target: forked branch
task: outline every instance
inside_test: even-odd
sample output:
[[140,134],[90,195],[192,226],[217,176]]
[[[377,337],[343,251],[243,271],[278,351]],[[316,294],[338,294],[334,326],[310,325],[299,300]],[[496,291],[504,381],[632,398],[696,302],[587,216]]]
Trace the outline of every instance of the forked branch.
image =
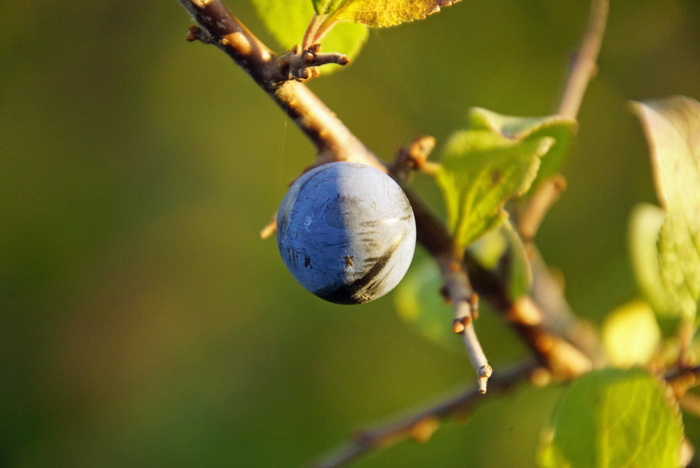
[[[435,259],[440,268],[445,284],[444,296],[452,302],[455,312],[455,331],[463,335],[479,379],[478,386],[397,423],[364,432],[351,445],[318,466],[340,466],[376,447],[389,445],[406,437],[419,437],[443,418],[472,409],[479,401],[491,372],[473,329],[477,298],[472,288],[506,314],[507,318],[533,352],[538,364],[558,378],[571,378],[589,369],[596,358],[586,345],[576,340],[578,322],[571,313],[560,289],[554,284],[545,266],[537,262],[534,269],[535,285],[532,295],[513,302],[506,293],[507,278],[495,276],[472,263],[453,248],[453,239],[440,219],[406,183],[407,171],[394,165],[389,171],[403,187],[414,211],[417,227],[417,240]],[[291,118],[317,148],[316,165],[332,161],[354,161],[370,165],[386,172],[387,168],[335,115],[332,111],[298,80],[307,78],[306,72],[292,70],[310,70],[316,63],[343,59],[316,54],[312,58],[304,48],[278,56],[242,25],[219,0],[179,0],[199,25],[191,30],[190,38],[214,44],[232,58]],[[575,58],[559,111],[562,115],[575,116],[588,83],[593,73],[607,14],[607,0],[593,0],[591,17],[581,50]],[[510,370],[493,374],[490,386],[492,391],[504,390],[533,374],[537,365],[528,363]],[[533,213],[528,230],[533,236],[549,205],[544,203],[540,213]],[[426,155],[417,165],[429,168]],[[299,60],[311,67],[297,67]]]
[[[332,161],[352,161],[368,164],[387,173],[387,168],[335,115],[332,111],[303,84],[295,80],[279,83],[274,71],[270,72],[270,63],[274,63],[274,53],[236,19],[219,0],[178,0],[190,13],[201,29],[195,37],[216,45],[248,73],[251,77],[292,119],[317,148],[316,164],[320,164]],[[442,223],[412,190],[404,184],[403,187],[414,209],[417,227],[417,239],[437,258],[453,255],[451,237]],[[483,389],[490,373],[490,369],[472,327],[463,335],[468,351],[479,350],[478,354],[470,355]],[[447,288],[456,288],[449,296],[462,297],[465,290],[472,291],[467,281],[463,284],[453,280]],[[455,256],[454,261],[440,262],[441,266],[459,264]],[[453,273],[449,271],[443,271],[444,278]],[[461,300],[455,303],[461,307]]]

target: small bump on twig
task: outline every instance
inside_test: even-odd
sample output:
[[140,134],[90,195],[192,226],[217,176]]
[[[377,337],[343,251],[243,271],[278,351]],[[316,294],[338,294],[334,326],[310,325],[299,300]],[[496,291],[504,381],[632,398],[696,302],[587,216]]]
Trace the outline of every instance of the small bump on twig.
[[198,26],[193,25],[188,28],[188,33],[185,39],[189,42],[199,41],[206,44],[212,43],[212,39],[207,32],[202,29]]
[[405,182],[413,170],[421,170],[428,165],[437,163],[429,163],[427,159],[434,148],[436,143],[435,137],[430,136],[418,136],[410,143],[400,148],[394,160],[388,168],[389,174],[400,183]]
[[440,419],[436,416],[430,415],[416,422],[410,429],[410,435],[413,440],[419,443],[425,443],[429,441],[435,431],[440,427],[441,423]]
[[333,63],[343,66],[349,64],[349,59],[344,54],[336,53],[321,53],[321,44],[314,44],[304,50],[301,46],[295,45],[291,50],[286,53],[281,55],[276,58],[276,65],[280,73],[280,81],[304,81],[321,76],[318,67]]
[[481,394],[485,394],[487,390],[487,386],[488,380],[491,376],[493,372],[492,366],[485,364],[479,370],[479,391]]
[[452,323],[452,329],[453,333],[458,334],[463,333],[466,328],[471,322],[472,318],[467,316],[468,317],[455,318]]
[[473,292],[472,292],[468,299],[468,301],[472,318],[476,320],[479,316],[479,297],[477,293]]

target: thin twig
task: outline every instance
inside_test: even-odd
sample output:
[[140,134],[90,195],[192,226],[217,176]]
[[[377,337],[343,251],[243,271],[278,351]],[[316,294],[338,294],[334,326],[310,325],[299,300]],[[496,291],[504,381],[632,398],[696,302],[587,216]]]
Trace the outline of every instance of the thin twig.
[[544,180],[536,189],[528,201],[527,209],[523,211],[518,220],[518,231],[524,243],[527,244],[534,240],[541,224],[549,210],[565,189],[566,185],[566,181],[564,177],[560,175],[556,175],[546,180]]
[[321,163],[336,160],[355,160],[385,170],[381,161],[358,139],[347,128],[323,102],[304,85],[296,81],[280,81],[281,71],[272,68],[274,53],[252,33],[218,0],[178,0],[190,13],[208,39],[207,43],[213,43],[237,63],[293,120],[317,148],[317,162]]
[[[333,451],[312,465],[315,468],[337,468],[346,465],[372,450],[388,446],[408,438],[413,438],[421,442],[425,442],[443,420],[457,415],[466,417],[482,400],[482,395],[479,387],[473,387],[450,398],[443,400],[431,407],[403,417],[394,422],[359,432],[348,445],[338,450]],[[537,369],[537,365],[533,361],[529,361],[508,369],[493,374],[490,384],[492,393],[504,393],[520,382],[526,381]]]
[[[700,381],[700,366],[694,365],[679,365],[664,374],[664,380],[670,385],[677,400],[682,402],[685,397],[688,396],[688,390],[692,388],[697,387]],[[697,402],[697,396],[690,395],[689,398],[696,398]]]
[[560,102],[558,114],[575,119],[589,83],[596,73],[597,69],[597,59],[600,51],[607,22],[609,7],[609,0],[592,0],[588,24],[580,47],[574,59],[566,86]]
[[215,45],[226,53],[262,87],[269,92],[284,83],[293,80],[304,81],[319,75],[318,67],[328,64],[346,65],[350,60],[342,53],[322,53],[320,44],[313,43],[304,47],[296,46],[286,53],[281,55],[276,54],[254,35],[218,0],[179,0],[199,25],[199,27],[189,28],[188,41],[198,40]]
[[444,280],[444,292],[446,299],[452,303],[454,311],[453,331],[461,335],[466,348],[468,349],[472,364],[477,373],[480,392],[486,393],[488,380],[492,373],[492,369],[488,362],[477,337],[474,327],[474,322],[478,315],[478,296],[474,293],[468,277],[462,266],[461,261],[453,255],[437,257],[437,261]]
[[[488,380],[492,373],[492,369],[478,339],[474,326],[474,321],[478,316],[478,296],[474,293],[467,275],[462,265],[461,255],[452,248],[454,244],[453,240],[446,231],[438,235],[439,243],[432,242],[428,245],[424,244],[434,257],[439,268],[444,282],[443,293],[446,300],[452,304],[454,312],[453,331],[461,335],[465,346],[468,351],[472,365],[477,374],[480,392],[486,393]],[[388,168],[389,173],[409,194],[411,189],[405,185],[412,170],[421,168],[426,166],[428,156],[435,144],[435,138],[427,136],[420,136],[399,151],[394,161]],[[428,224],[445,229],[433,218],[425,215],[427,211],[419,211],[417,218],[421,220],[421,224]],[[412,202],[415,211],[419,204]]]
[[[603,39],[607,22],[609,7],[609,0],[592,0],[587,26],[577,52],[574,56],[570,67],[568,77],[557,111],[559,115],[573,119],[577,117],[583,98],[591,81],[597,72],[597,62]],[[555,176],[555,180],[543,182],[540,186],[540,190],[532,196],[522,211],[518,227],[524,241],[528,242],[533,239],[542,221],[551,207],[557,200],[566,183],[562,176]]]
[[[562,176],[556,175],[549,180],[543,182],[535,193],[527,202],[519,217],[518,230],[532,258],[533,286],[531,295],[513,303],[501,303],[501,310],[510,310],[508,317],[516,330],[542,363],[558,378],[571,378],[601,364],[603,359],[595,333],[574,318],[564,297],[562,289],[542,260],[533,241],[540,225],[551,207],[558,199],[566,184]],[[608,0],[592,0],[588,23],[578,52],[574,57],[558,110],[559,115],[575,119],[579,111],[583,97],[597,69],[597,62],[607,21],[609,6]],[[497,294],[495,300],[503,300],[503,296]],[[476,276],[484,280],[485,275]],[[487,288],[490,293],[494,288]]]
[[[594,346],[585,341],[589,336],[586,329],[569,313],[566,304],[556,304],[563,308],[554,311],[539,303],[536,298],[537,290],[541,285],[535,283],[532,296],[526,296],[514,301],[507,296],[506,286],[496,273],[486,269],[468,254],[464,259],[475,289],[499,311],[505,311],[505,318],[533,353],[540,365],[547,369],[557,380],[567,380],[583,374],[595,366],[598,361]],[[536,283],[549,280],[547,274],[543,272],[535,276]],[[557,289],[556,285],[546,285],[547,289]]]
[[318,30],[322,23],[325,15],[321,16],[314,14],[305,32],[302,42],[302,48],[308,48],[312,44],[319,41],[317,34]]

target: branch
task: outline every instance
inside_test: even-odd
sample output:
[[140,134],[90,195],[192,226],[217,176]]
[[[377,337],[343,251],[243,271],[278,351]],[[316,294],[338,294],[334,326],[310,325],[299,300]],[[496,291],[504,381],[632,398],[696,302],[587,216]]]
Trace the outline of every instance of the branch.
[[[426,442],[444,420],[457,415],[465,417],[482,401],[480,388],[472,387],[461,393],[424,410],[402,417],[396,421],[385,425],[359,432],[348,445],[330,453],[314,464],[313,468],[335,468],[343,466],[375,449],[387,447],[408,438],[412,438],[420,442]],[[537,365],[532,362],[526,362],[509,369],[494,373],[490,382],[491,393],[504,393],[509,390],[515,385],[528,379],[538,370]]]
[[569,78],[562,97],[558,112],[559,115],[576,119],[583,97],[590,82],[597,72],[597,60],[600,50],[606,26],[609,8],[609,0],[592,0],[588,25],[578,52],[575,57],[570,71]]
[[[251,77],[291,118],[317,148],[316,165],[332,161],[352,161],[368,164],[387,173],[387,168],[335,115],[331,110],[304,85],[297,81],[279,82],[275,71],[271,70],[270,63],[274,63],[274,53],[240,23],[219,0],[179,0],[202,29],[196,34],[198,39],[215,44],[248,73]],[[456,272],[444,270],[460,263],[451,248],[453,240],[442,223],[410,188],[402,185],[414,210],[417,227],[417,239],[436,259],[440,258],[444,277],[454,291],[449,294],[457,308],[462,311],[465,298],[471,297],[471,287],[465,274],[458,280],[448,281]],[[484,392],[490,370],[472,325],[465,327],[463,336]],[[263,230],[263,234],[271,231],[269,226]]]
[[442,292],[445,299],[452,304],[454,312],[453,331],[457,334],[461,334],[464,344],[468,351],[473,367],[477,373],[480,393],[486,393],[488,380],[493,371],[484,353],[474,328],[474,321],[478,316],[478,296],[474,293],[468,277],[463,267],[461,254],[453,249],[454,242],[442,223],[434,216],[432,211],[419,199],[407,185],[409,174],[416,169],[430,171],[433,163],[429,163],[427,159],[435,144],[434,137],[423,136],[415,139],[408,145],[400,149],[394,161],[388,168],[388,172],[401,186],[407,194],[413,208],[417,225],[427,228],[418,231],[418,240],[433,256],[440,270],[444,283]]
[[[568,77],[558,108],[557,113],[562,116],[576,119],[584,96],[589,84],[597,72],[597,61],[604,35],[608,16],[609,0],[592,0],[587,26],[577,53],[573,57]],[[521,216],[518,228],[524,240],[528,242],[532,240],[546,214],[551,206],[556,202],[560,194],[564,190],[566,183],[565,179],[559,175],[552,180],[543,182],[538,190],[530,199]]]
[[[455,313],[454,331],[462,334],[479,378],[479,386],[460,396],[447,401],[396,426],[366,433],[350,452],[357,454],[388,442],[384,434],[396,435],[408,427],[417,428],[419,421],[429,421],[428,415],[443,419],[459,409],[469,409],[478,402],[477,395],[484,392],[491,371],[474,332],[477,298],[471,286],[499,309],[506,312],[511,323],[534,353],[538,362],[556,376],[565,378],[577,375],[590,368],[592,360],[587,348],[576,340],[578,324],[563,298],[560,289],[551,286],[551,279],[545,268],[535,268],[535,286],[532,296],[513,302],[507,295],[507,276],[496,276],[480,268],[453,248],[453,240],[443,223],[425,203],[406,183],[407,173],[399,166],[390,169],[404,189],[414,211],[417,227],[417,240],[434,257],[440,268],[445,284],[444,295],[452,302]],[[296,80],[298,72],[288,73],[295,58],[290,55],[277,56],[239,22],[219,0],[179,0],[200,26],[191,30],[190,38],[214,44],[235,61],[290,117],[317,148],[316,164],[343,160],[364,163],[386,172],[387,168],[305,85]],[[521,368],[493,375],[490,388],[497,391],[508,387],[531,373],[533,368],[529,364],[526,371]],[[425,159],[433,144],[428,143],[422,159],[412,159],[416,167],[428,170],[431,165]],[[586,86],[573,85],[575,78],[571,78],[565,96],[581,95]],[[572,77],[581,77],[580,67],[574,66]],[[294,50],[289,54],[298,55],[304,60],[305,51]],[[586,52],[581,57],[591,57]],[[598,4],[604,0],[593,0]]]
[[587,329],[571,312],[561,296],[560,290],[548,273],[539,270],[544,267],[539,258],[533,259],[534,284],[531,295],[522,297],[514,301],[509,298],[504,280],[497,273],[487,270],[468,254],[465,258],[468,273],[476,290],[498,310],[504,312],[506,320],[530,349],[540,365],[560,380],[568,380],[586,372],[599,363],[598,343],[591,329]]
[[[538,357],[540,362],[564,378],[573,377],[593,366],[599,365],[603,360],[598,341],[593,331],[574,318],[563,295],[562,289],[541,259],[533,242],[541,223],[566,186],[566,180],[558,175],[542,183],[535,193],[531,196],[519,217],[518,230],[533,259],[533,290],[531,296],[511,304],[501,304],[502,310],[510,310],[509,319],[513,321],[514,327]],[[609,7],[608,0],[592,0],[588,23],[578,52],[574,57],[558,110],[559,115],[575,119],[579,111],[583,97],[597,69],[597,62],[606,26]]]
[[561,194],[566,189],[566,179],[560,175],[556,175],[541,182],[529,199],[526,209],[519,215],[518,224],[518,230],[521,238],[526,245],[531,243],[535,238],[540,226],[549,210],[558,200]]
[[345,55],[337,53],[321,53],[321,44],[316,43],[305,49],[300,46],[296,45],[288,52],[278,58],[278,66],[282,74],[286,74],[288,80],[292,80],[305,81],[311,78],[317,77],[321,74],[317,67],[328,64],[333,63],[343,66],[348,64],[349,60]]
[[321,53],[321,44],[314,43],[304,47],[296,46],[281,56],[277,55],[256,37],[235,17],[228,10],[219,0],[179,0],[199,25],[191,27],[187,37],[189,41],[199,40],[204,43],[213,43],[229,55],[262,87],[269,90],[284,82],[293,80],[302,81],[319,76],[318,66],[334,63],[342,66],[348,64],[349,60],[345,55],[337,53]]
[[435,138],[431,136],[419,136],[413,140],[410,144],[405,146],[400,149],[394,161],[388,168],[389,175],[401,184],[405,185],[411,173],[416,169],[422,171],[427,172],[429,168],[435,165],[427,160],[436,143]]
[[283,74],[273,52],[244,26],[219,0],[179,0],[201,28],[195,36],[204,42],[214,44],[231,58],[285,111],[316,147],[318,151],[317,159],[319,163],[335,160],[353,160],[383,169],[383,165],[347,128],[306,86],[296,81],[285,81],[288,77]]
[[478,316],[478,297],[473,291],[467,275],[462,266],[461,262],[452,255],[438,257],[437,261],[445,283],[444,290],[445,298],[452,303],[454,311],[453,329],[454,333],[462,335],[463,341],[469,352],[473,367],[477,370],[479,382],[479,389],[481,393],[486,393],[488,380],[493,370],[489,364],[477,338],[473,323]]

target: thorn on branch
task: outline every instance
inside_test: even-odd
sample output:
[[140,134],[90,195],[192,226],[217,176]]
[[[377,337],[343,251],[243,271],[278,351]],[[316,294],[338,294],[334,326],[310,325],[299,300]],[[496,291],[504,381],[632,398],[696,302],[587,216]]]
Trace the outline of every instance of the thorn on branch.
[[349,64],[349,59],[344,54],[336,53],[321,53],[321,44],[314,44],[304,51],[300,45],[295,45],[290,51],[276,58],[276,63],[281,75],[281,81],[305,81],[320,76],[320,72],[318,67],[328,64],[333,63],[343,66]]

